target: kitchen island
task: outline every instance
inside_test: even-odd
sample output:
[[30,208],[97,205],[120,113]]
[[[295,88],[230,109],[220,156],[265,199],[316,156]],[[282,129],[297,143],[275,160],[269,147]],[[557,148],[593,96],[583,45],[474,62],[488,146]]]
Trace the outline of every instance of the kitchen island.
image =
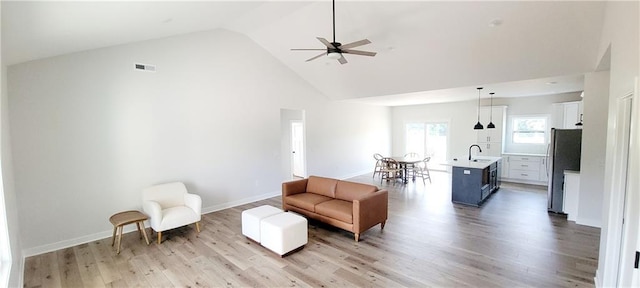
[[491,194],[499,189],[500,183],[501,157],[476,157],[471,160],[467,158],[454,158],[454,160],[446,162],[446,165],[452,166],[452,202],[479,207]]

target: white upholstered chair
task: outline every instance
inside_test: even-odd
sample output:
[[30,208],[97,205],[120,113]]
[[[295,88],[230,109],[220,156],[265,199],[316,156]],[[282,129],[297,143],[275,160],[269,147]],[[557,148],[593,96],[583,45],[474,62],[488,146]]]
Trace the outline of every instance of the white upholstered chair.
[[161,244],[162,231],[164,231],[195,223],[197,231],[200,232],[199,222],[201,218],[202,201],[200,196],[188,193],[185,185],[180,182],[175,182],[157,185],[143,189],[142,195],[143,197],[143,210],[149,217],[150,226],[158,235],[158,244]]

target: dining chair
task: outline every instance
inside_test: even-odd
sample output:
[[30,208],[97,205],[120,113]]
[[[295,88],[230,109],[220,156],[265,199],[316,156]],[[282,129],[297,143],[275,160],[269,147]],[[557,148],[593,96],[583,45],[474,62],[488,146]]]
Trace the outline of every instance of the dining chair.
[[382,162],[382,167],[380,172],[381,178],[381,185],[385,178],[388,182],[391,178],[392,179],[394,180],[394,186],[395,184],[395,180],[401,179],[402,179],[402,170],[399,164],[395,159],[391,158],[384,158],[380,161]]
[[426,157],[414,167],[413,172],[413,176],[422,178],[423,182],[423,184],[426,184],[425,179],[428,179],[430,183],[432,183],[427,163],[429,162],[431,157]]
[[383,166],[383,165],[382,161],[384,157],[380,154],[379,153],[375,153],[373,156],[376,161],[373,174],[373,178],[375,178],[375,175],[378,174],[380,175],[381,174],[381,170]]
[[[408,175],[407,176],[407,177],[411,176],[415,181],[415,174],[414,167],[415,169],[415,164],[409,163],[406,164],[407,171],[406,169]],[[411,152],[404,154],[403,158],[418,158],[421,156],[417,153],[413,152]]]

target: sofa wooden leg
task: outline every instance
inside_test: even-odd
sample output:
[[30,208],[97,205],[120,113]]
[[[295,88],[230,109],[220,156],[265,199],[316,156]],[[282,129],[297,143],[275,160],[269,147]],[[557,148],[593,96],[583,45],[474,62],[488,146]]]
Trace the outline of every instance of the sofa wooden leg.
[[157,232],[158,236],[157,241],[158,244],[161,244],[161,238],[162,232],[158,231],[160,232]]
[[359,238],[360,234],[358,233],[354,233],[356,243],[357,242],[359,242]]
[[381,230],[383,230],[385,226],[386,222],[387,221],[382,221],[381,224]]
[[195,225],[196,225],[196,229],[199,234],[200,231],[200,227],[199,222],[196,222]]

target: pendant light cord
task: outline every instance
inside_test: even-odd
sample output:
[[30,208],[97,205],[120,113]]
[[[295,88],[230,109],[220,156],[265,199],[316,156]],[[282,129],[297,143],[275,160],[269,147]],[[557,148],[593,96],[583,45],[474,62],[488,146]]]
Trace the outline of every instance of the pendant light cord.
[[478,89],[478,99],[477,114],[477,118],[479,124],[479,115],[480,99],[480,93],[481,89],[482,89],[484,88],[480,87],[476,89]]

